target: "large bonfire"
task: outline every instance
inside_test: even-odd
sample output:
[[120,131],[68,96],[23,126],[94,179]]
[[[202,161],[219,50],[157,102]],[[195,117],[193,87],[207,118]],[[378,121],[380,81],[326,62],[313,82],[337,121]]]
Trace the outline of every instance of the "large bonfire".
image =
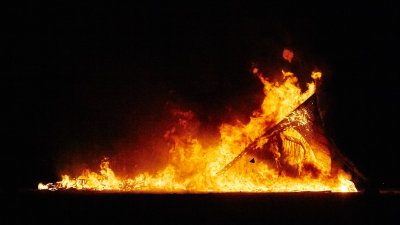
[[[260,107],[252,113],[249,122],[245,123],[238,121],[233,124],[223,123],[219,128],[220,137],[216,145],[204,144],[201,139],[197,137],[196,129],[198,125],[195,114],[191,111],[174,110],[173,114],[178,122],[170,129],[165,132],[164,137],[169,144],[169,160],[165,167],[156,172],[144,172],[134,176],[126,177],[117,176],[106,159],[101,162],[99,171],[84,170],[79,176],[62,175],[62,181],[46,184],[39,183],[38,188],[42,190],[77,189],[77,190],[151,192],[276,192],[311,191],[356,192],[357,190],[349,174],[331,159],[334,151],[325,137],[318,122],[319,116],[316,112],[316,100],[315,95],[316,85],[322,74],[316,71],[311,73],[312,82],[307,84],[307,90],[302,92],[295,74],[291,72],[281,70],[282,82],[271,82],[258,68],[253,68],[253,73],[257,76],[264,86],[263,91],[265,96]],[[285,49],[282,56],[290,62],[293,56],[292,52]]]

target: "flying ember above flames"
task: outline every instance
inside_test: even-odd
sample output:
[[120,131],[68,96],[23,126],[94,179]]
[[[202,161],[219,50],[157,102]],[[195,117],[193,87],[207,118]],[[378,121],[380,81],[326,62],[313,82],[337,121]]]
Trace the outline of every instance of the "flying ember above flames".
[[[351,176],[343,170],[332,159],[332,151],[318,124],[318,116],[315,112],[316,102],[315,97],[316,83],[321,77],[321,72],[312,72],[311,76],[314,82],[307,84],[307,90],[302,92],[294,73],[282,70],[282,82],[274,82],[264,77],[263,73],[257,68],[253,68],[253,72],[264,85],[263,91],[265,96],[260,107],[252,113],[249,122],[245,124],[239,121],[234,124],[223,123],[219,128],[220,137],[216,145],[205,145],[196,135],[196,117],[192,111],[173,110],[173,114],[178,120],[177,124],[165,132],[164,137],[169,144],[169,159],[167,165],[155,173],[147,172],[128,177],[119,177],[110,166],[109,160],[105,159],[101,163],[99,172],[88,170],[83,171],[80,176],[72,178],[68,175],[62,175],[62,181],[46,184],[39,183],[38,190],[78,189],[76,190],[152,192],[278,192],[311,191],[357,192],[355,185],[351,180]],[[283,58],[290,62],[294,56],[292,51],[285,49],[283,53]]]

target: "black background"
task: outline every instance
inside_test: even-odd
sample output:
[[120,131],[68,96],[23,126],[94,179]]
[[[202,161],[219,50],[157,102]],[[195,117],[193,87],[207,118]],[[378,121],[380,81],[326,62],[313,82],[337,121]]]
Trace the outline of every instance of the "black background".
[[16,172],[14,186],[24,189],[35,188],[39,181],[49,182],[59,180],[57,163],[62,162],[64,167],[76,157],[82,161],[98,160],[99,155],[114,155],[114,144],[128,139],[133,143],[141,141],[137,137],[156,132],[157,128],[150,128],[159,121],[166,101],[177,98],[198,114],[203,123],[219,124],[228,106],[247,116],[257,105],[256,95],[262,90],[257,80],[250,72],[251,62],[278,57],[284,46],[293,49],[297,58],[297,51],[325,74],[326,80],[323,89],[327,111],[325,120],[327,131],[341,149],[368,178],[370,187],[389,188],[400,188],[398,160],[399,107],[398,70],[399,39],[397,35],[399,9],[394,3],[382,1],[378,4],[357,3],[285,4],[277,2],[253,3],[240,2],[221,4],[191,3],[181,4],[155,3],[122,5],[94,3],[34,4],[11,7],[7,47],[12,73],[8,77],[12,88],[10,95],[12,102],[10,130],[14,137],[9,151],[14,153],[10,161]]

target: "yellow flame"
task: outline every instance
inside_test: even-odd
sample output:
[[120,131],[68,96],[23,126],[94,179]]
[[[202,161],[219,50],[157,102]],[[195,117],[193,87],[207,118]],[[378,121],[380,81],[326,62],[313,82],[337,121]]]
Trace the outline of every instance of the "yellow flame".
[[[315,92],[316,87],[314,82],[308,84],[308,89],[303,93],[299,87],[297,77],[291,72],[282,71],[283,82],[279,83],[270,81],[261,74],[258,69],[253,69],[253,73],[255,73],[263,84],[265,97],[259,109],[254,111],[247,125],[239,121],[234,124],[223,123],[220,127],[220,142],[216,145],[204,147],[193,131],[195,116],[191,111],[183,112],[177,110],[175,114],[180,118],[178,124],[166,132],[164,136],[171,144],[169,151],[169,161],[167,165],[156,173],[144,172],[136,176],[125,178],[118,177],[110,167],[108,161],[103,161],[100,166],[100,172],[85,170],[80,176],[71,179],[69,175],[63,175],[62,180],[55,185],[57,189],[99,190],[129,191],[146,192],[275,192],[310,191],[357,192],[357,190],[349,175],[341,170],[336,174],[331,174],[329,156],[325,161],[318,160],[314,153],[318,153],[318,149],[308,144],[299,132],[293,129],[287,129],[281,133],[283,150],[270,151],[277,165],[281,163],[296,171],[295,176],[281,171],[273,164],[260,160],[256,157],[254,163],[248,163],[254,156],[243,155],[243,160],[241,160],[222,174],[218,173],[250,144],[258,140],[256,149],[261,149],[270,140],[262,136],[266,131],[287,116]],[[307,123],[307,111],[300,111],[291,118],[301,123]],[[321,78],[321,72],[313,72],[311,76],[314,80]],[[285,138],[297,140],[297,144],[293,144],[290,148],[284,145],[292,145]],[[44,190],[50,187],[39,183],[38,190]],[[317,170],[317,174],[311,172]]]
[[40,182],[38,185],[38,190],[47,190],[50,188],[48,186],[43,184],[43,183]]
[[311,78],[312,77],[314,79],[320,79],[322,75],[322,73],[320,72],[312,72]]

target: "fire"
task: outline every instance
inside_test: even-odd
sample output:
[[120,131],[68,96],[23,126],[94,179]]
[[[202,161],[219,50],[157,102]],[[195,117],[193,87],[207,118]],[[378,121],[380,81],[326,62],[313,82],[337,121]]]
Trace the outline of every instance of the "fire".
[[[349,174],[340,169],[333,171],[329,150],[322,148],[317,142],[307,141],[312,136],[307,135],[311,115],[306,109],[295,110],[315,93],[317,80],[321,78],[321,72],[311,72],[313,82],[309,83],[306,91],[302,92],[299,86],[297,77],[291,72],[281,70],[283,82],[274,82],[265,77],[256,67],[252,71],[264,85],[263,91],[265,96],[259,109],[253,112],[248,123],[237,122],[233,124],[223,123],[220,127],[220,134],[218,143],[213,145],[207,145],[198,137],[196,115],[190,111],[173,110],[173,115],[178,118],[178,123],[170,129],[165,132],[164,137],[169,144],[169,160],[167,165],[156,173],[145,172],[131,177],[120,177],[111,169],[108,158],[102,161],[99,172],[84,170],[79,177],[72,178],[68,175],[63,175],[62,180],[54,184],[50,183],[46,185],[39,183],[38,190],[54,189],[61,189],[126,191],[143,192],[279,192],[312,191],[356,192],[357,190]],[[290,62],[293,57],[293,52],[285,49],[282,56]],[[291,124],[295,122],[300,127],[306,127],[305,132],[294,126],[282,126],[281,123]],[[277,126],[285,127],[272,134],[266,135],[271,129]]]
[[38,186],[38,190],[48,190],[49,189],[48,185],[44,185],[43,183],[39,183]]

